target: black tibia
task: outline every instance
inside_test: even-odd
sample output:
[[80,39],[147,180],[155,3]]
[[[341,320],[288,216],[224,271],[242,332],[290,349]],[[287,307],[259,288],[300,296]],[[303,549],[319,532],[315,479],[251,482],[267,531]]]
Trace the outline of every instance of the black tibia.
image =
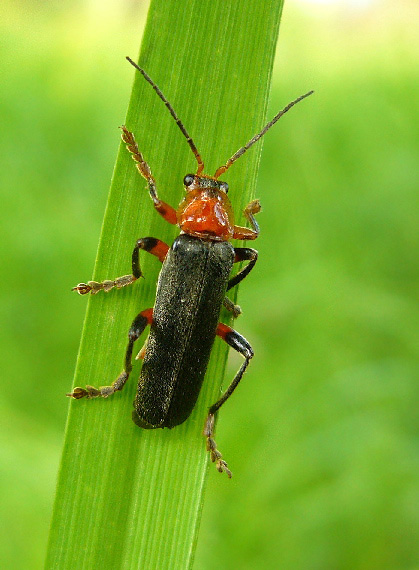
[[[249,248],[234,248],[235,254],[234,263],[248,260],[250,263],[232,278],[228,282],[227,290],[231,289],[246,277],[253,268],[257,260],[258,253],[255,249]],[[226,296],[223,302],[224,307],[232,313],[234,318],[236,318],[242,313],[240,306],[235,304]]]
[[154,237],[144,237],[146,238],[141,238],[137,241],[132,254],[132,274],[119,277],[113,280],[105,280],[101,282],[93,281],[89,281],[86,283],[80,283],[71,290],[76,291],[81,295],[84,295],[90,293],[93,295],[102,290],[107,293],[115,287],[119,289],[133,283],[142,276],[139,258],[139,250],[142,249],[156,256],[162,261],[169,247],[163,242]]
[[207,449],[210,453],[212,462],[216,462],[216,467],[219,472],[225,472],[230,479],[232,474],[228,467],[227,463],[223,460],[222,455],[217,448],[216,443],[213,438],[214,432],[215,414],[232,394],[239,383],[254,353],[250,345],[244,337],[234,330],[219,324],[219,328],[216,333],[222,338],[233,348],[243,356],[245,360],[229,386],[221,398],[209,408],[209,413],[206,420],[203,433],[207,440]]
[[106,398],[109,396],[122,389],[129,377],[132,367],[132,355],[134,343],[140,336],[148,324],[151,324],[152,318],[152,309],[148,309],[138,314],[134,320],[129,330],[128,337],[128,343],[125,356],[125,363],[124,370],[110,386],[103,386],[98,388],[88,385],[84,388],[76,387],[73,392],[66,395],[75,399],[80,399],[84,397],[91,398],[101,397]]
[[239,370],[228,388],[221,398],[209,408],[209,414],[214,415],[231,395],[239,383],[254,353],[252,348],[246,339],[236,331],[232,329],[221,337],[231,346],[231,347],[242,355],[245,359],[245,360]]
[[239,262],[248,260],[250,262],[243,269],[232,278],[228,282],[227,290],[228,290],[235,286],[247,276],[253,268],[257,260],[258,253],[255,249],[251,248],[234,248],[235,254],[235,262]]

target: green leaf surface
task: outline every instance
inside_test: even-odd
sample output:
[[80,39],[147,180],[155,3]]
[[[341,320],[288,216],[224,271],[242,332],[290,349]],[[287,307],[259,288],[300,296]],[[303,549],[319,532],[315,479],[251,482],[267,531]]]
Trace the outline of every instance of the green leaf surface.
[[[132,402],[141,365],[136,363],[129,382],[122,392],[109,399],[71,401],[52,522],[46,568],[186,568],[192,565],[209,462],[202,431],[207,409],[219,396],[228,348],[217,338],[204,386],[197,405],[188,421],[172,430],[141,430],[131,422]],[[194,140],[205,162],[205,171],[211,174],[264,125],[282,1],[207,0],[193,1],[155,0],[151,3],[139,61],[168,98]],[[109,384],[121,372],[129,325],[138,312],[153,305],[159,262],[151,256],[142,255],[141,264],[145,278],[123,290],[101,293],[89,299],[78,360],[74,386]],[[170,244],[178,229],[169,225],[155,212],[145,187],[128,153],[121,143],[113,177],[93,278],[99,281],[129,273],[132,247],[138,237],[155,236]],[[153,172],[161,199],[176,207],[183,195],[182,180],[185,174],[196,170],[195,159],[179,130],[159,98],[141,76],[133,70],[134,84],[125,125],[135,133],[138,144]],[[260,143],[236,162],[223,178],[228,182],[238,225],[246,222],[240,213],[252,197],[261,149]],[[221,485],[230,483],[225,476],[218,475],[212,468]],[[226,457],[234,474],[234,456]],[[222,451],[222,432],[216,439]],[[91,276],[80,275],[80,281],[88,280]],[[225,323],[230,317],[223,313],[222,319]]]

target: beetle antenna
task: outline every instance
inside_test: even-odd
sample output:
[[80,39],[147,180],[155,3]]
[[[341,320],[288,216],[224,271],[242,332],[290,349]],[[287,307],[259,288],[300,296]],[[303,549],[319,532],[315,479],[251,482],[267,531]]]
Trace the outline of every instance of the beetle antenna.
[[155,91],[159,97],[164,103],[168,109],[173,118],[186,139],[196,159],[198,164],[197,175],[199,175],[203,172],[204,168],[204,164],[192,138],[191,138],[186,129],[174,110],[170,103],[158,87],[144,70],[135,63],[131,58],[127,56],[126,58],[143,76],[146,80],[152,87]]
[[249,140],[247,144],[242,147],[230,158],[228,160],[225,165],[218,168],[213,177],[216,179],[221,175],[241,156],[254,144],[289,110],[296,104],[305,98],[314,93],[314,91],[312,90],[307,93],[300,96],[291,102],[283,109],[269,122],[266,125],[262,130],[251,139]]

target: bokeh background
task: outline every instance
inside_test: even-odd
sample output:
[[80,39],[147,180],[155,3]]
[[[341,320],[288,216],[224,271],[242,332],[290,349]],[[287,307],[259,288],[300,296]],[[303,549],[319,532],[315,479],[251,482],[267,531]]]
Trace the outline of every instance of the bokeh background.
[[[419,13],[416,0],[288,0],[284,8],[271,100],[271,114],[295,96],[313,87],[316,91],[304,120],[296,112],[266,136],[257,194],[263,204],[258,267],[240,289],[241,332],[252,341],[256,354],[251,371],[220,419],[224,452],[234,466],[235,478],[229,483],[211,471],[195,563],[195,568],[412,570],[418,568],[418,450],[415,434],[417,407],[417,239],[418,81],[419,38],[413,22]],[[2,270],[0,352],[2,374],[0,448],[0,567],[15,569],[42,568],[68,404],[63,394],[70,389],[86,303],[68,290],[74,283],[91,276],[106,198],[119,141],[117,128],[125,115],[133,75],[123,56],[136,54],[148,4],[130,0],[41,2],[3,0],[0,10],[1,49],[0,146],[1,239],[0,266]],[[230,373],[238,366],[233,355]]]

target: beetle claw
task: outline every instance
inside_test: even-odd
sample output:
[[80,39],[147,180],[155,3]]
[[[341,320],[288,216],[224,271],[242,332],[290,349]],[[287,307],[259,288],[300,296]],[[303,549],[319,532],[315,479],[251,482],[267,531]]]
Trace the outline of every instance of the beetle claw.
[[89,293],[92,289],[93,288],[86,283],[79,283],[79,284],[71,289],[73,291],[77,291],[80,295],[84,295]]
[[80,399],[86,396],[87,396],[87,391],[84,389],[80,387],[75,387],[77,388],[74,388],[73,392],[69,393],[66,394],[67,397],[70,397],[74,399]]

